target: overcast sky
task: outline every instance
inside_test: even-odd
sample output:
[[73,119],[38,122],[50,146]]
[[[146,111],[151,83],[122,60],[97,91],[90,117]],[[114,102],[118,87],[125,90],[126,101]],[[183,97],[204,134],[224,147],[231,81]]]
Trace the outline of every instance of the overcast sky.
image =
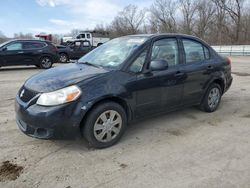
[[52,33],[60,33],[58,34],[68,33],[70,30],[75,28],[80,29],[93,29],[94,26],[99,23],[106,24],[110,23],[114,17],[120,11],[127,5],[132,4],[137,4],[140,8],[149,7],[153,0],[2,0],[0,6],[0,29],[6,36],[11,37],[13,36],[13,33],[23,32],[24,33],[31,33],[36,34],[41,32]]

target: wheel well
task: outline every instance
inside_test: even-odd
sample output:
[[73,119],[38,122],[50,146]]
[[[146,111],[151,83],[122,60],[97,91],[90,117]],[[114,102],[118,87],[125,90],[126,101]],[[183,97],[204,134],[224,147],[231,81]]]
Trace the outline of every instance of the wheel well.
[[46,57],[51,59],[52,60],[53,59],[50,55],[46,54],[44,54],[40,56],[39,60],[40,62],[42,58],[46,58]]
[[214,83],[218,83],[216,84],[220,85],[222,92],[223,94],[224,92],[225,84],[224,83],[221,79],[217,79],[212,82]]
[[58,54],[65,54],[67,56],[69,55],[65,52],[61,52]]
[[117,97],[111,97],[103,99],[102,99],[94,103],[86,113],[81,121],[80,126],[81,129],[84,125],[86,119],[91,112],[94,107],[101,104],[101,103],[110,102],[114,102],[122,106],[126,113],[128,121],[131,117],[131,112],[129,107],[126,102],[122,99]]

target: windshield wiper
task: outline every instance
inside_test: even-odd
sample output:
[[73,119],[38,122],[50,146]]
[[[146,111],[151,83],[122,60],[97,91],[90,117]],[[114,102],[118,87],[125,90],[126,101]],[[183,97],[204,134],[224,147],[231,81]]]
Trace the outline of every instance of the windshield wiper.
[[100,68],[104,68],[102,66],[96,65],[89,62],[79,62],[77,63],[84,64],[95,67]]

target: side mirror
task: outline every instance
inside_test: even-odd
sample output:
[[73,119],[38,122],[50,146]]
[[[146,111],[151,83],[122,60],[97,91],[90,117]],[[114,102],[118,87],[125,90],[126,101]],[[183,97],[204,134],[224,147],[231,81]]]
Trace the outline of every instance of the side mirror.
[[7,47],[3,47],[0,51],[7,51]]
[[168,69],[168,62],[165,60],[155,60],[150,62],[150,66],[149,67],[151,71],[159,71]]

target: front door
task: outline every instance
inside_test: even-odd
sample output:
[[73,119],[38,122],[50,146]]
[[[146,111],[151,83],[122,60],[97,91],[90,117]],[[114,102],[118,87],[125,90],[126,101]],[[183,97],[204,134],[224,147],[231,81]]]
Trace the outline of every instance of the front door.
[[2,53],[3,63],[4,61],[3,65],[8,66],[15,65],[19,65],[23,63],[24,56],[24,52],[22,47],[22,43],[20,42],[14,42],[7,45],[6,44],[5,50],[0,53]]
[[136,76],[136,80],[131,88],[134,91],[136,100],[135,101],[135,114],[136,118],[138,118],[155,113],[161,110],[160,105],[161,107],[161,97],[162,99],[161,92],[161,77],[157,76],[153,73],[149,72],[150,73],[143,73],[142,70],[145,63],[148,55],[148,47],[141,52],[141,53],[132,64],[129,69],[131,73],[132,72],[137,75]]
[[161,78],[160,79],[162,96],[161,102],[162,106],[162,109],[167,111],[177,107],[181,105],[182,96],[183,90],[183,79],[185,75],[179,70],[180,60],[179,48],[178,43],[176,38],[163,38],[154,42],[152,48],[151,61],[163,60],[168,63],[168,67],[166,70],[158,71],[154,72],[154,75]]
[[[136,91],[136,116],[139,117],[147,115],[151,115],[158,112],[167,111],[181,104],[182,95],[183,89],[183,78],[184,74],[180,74],[178,67],[179,65],[179,47],[176,38],[164,38],[154,42],[150,50],[151,54],[146,56],[147,51],[142,52],[140,56],[133,63],[130,68],[130,71],[137,73],[137,80],[135,85]],[[141,71],[143,67],[144,63],[148,63],[157,60],[165,60],[168,64],[168,69],[159,71],[146,71],[147,73]],[[148,57],[149,61],[145,61],[146,57]]]

